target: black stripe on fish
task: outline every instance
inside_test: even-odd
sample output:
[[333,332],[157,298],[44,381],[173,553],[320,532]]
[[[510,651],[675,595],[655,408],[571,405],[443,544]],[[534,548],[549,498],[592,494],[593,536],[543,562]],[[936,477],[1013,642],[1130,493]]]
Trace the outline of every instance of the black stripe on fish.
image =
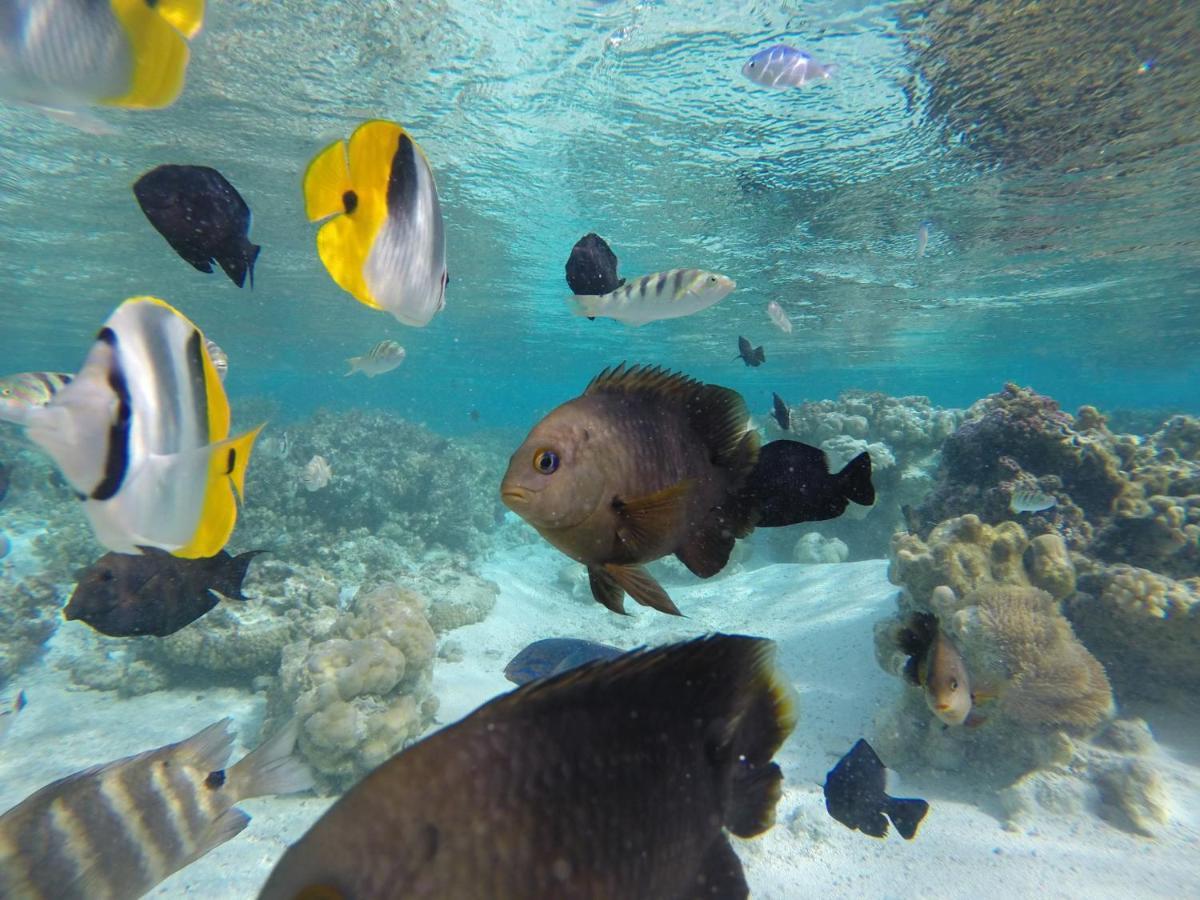
[[228,453],[225,474],[230,476],[234,471],[236,466],[237,454],[236,448],[230,446]]
[[356,192],[352,190],[347,190],[342,194],[342,199],[344,210],[346,214],[351,214],[356,210],[358,203],[358,198]]
[[109,328],[105,327],[99,332],[97,339],[109,345],[113,350],[112,364],[108,374],[108,382],[118,399],[117,413],[109,431],[103,478],[91,494],[91,498],[98,501],[110,500],[120,488],[128,469],[129,461],[129,433],[131,417],[131,399],[126,378],[120,367],[116,354],[117,340],[116,334]]
[[397,150],[393,157],[387,188],[387,207],[390,215],[406,217],[416,204],[418,193],[417,151],[413,142],[406,132],[402,132],[399,138]]
[[649,277],[644,277],[638,280],[638,289],[639,299],[645,300],[648,291],[649,281]]
[[136,811],[138,832],[149,837],[154,846],[145,848],[145,854],[140,854],[145,860],[145,869],[151,882],[159,880],[166,874],[152,865],[150,855],[159,857],[153,862],[159,862],[167,868],[187,856],[188,847],[176,825],[153,777],[155,763],[148,765],[131,765],[121,768],[117,776],[132,809]]
[[193,402],[193,413],[198,427],[200,442],[206,445],[209,441],[209,412],[207,406],[207,391],[204,361],[207,355],[202,336],[198,330],[193,329],[186,346],[186,361],[190,392]]
[[46,373],[41,372],[32,373],[36,379],[41,382],[51,396],[57,392],[58,386],[55,382],[56,380]]
[[[202,836],[212,822],[212,815],[201,803],[196,791],[197,785],[181,765],[164,766],[164,772],[168,780],[170,797],[177,801],[176,811],[180,814],[181,824],[187,827],[187,840],[194,846],[199,844]],[[164,796],[162,801],[170,803],[170,799]]]
[[669,273],[664,272],[658,274],[655,282],[654,291],[656,298],[661,297],[669,277]]
[[682,269],[676,269],[674,275],[672,292],[674,296],[678,296],[682,287],[686,273],[686,270]]

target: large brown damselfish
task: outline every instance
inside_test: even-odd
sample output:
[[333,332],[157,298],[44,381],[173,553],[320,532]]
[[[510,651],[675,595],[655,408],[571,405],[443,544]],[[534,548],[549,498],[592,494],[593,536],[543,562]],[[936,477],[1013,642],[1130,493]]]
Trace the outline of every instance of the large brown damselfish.
[[671,614],[680,614],[668,594],[641,565],[672,553],[696,576],[709,578],[725,567],[736,538],[744,537],[757,526],[775,527],[839,516],[850,501],[866,505],[874,503],[870,457],[863,452],[838,473],[830,474],[824,452],[799,442],[780,440],[761,448],[741,396],[729,388],[706,384],[661,368],[621,365],[598,374],[581,396],[558,407],[538,423],[512,457],[501,487],[502,502],[532,525],[552,545],[587,567],[594,599],[616,612],[622,612],[625,592],[640,603]]
[[577,897],[641,900],[693,897],[747,897],[743,870],[726,834],[751,837],[770,828],[783,779],[773,756],[796,723],[790,687],[774,667],[774,643],[765,639],[732,635],[712,636],[597,662],[531,683],[493,701],[385,762],[334,804],[279,861],[259,900],[382,900],[423,897],[445,900],[547,900]]

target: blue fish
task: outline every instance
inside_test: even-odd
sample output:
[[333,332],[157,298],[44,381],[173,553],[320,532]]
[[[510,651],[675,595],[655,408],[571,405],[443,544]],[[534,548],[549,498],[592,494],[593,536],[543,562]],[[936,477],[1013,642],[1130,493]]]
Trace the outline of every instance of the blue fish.
[[624,654],[623,650],[588,640],[568,638],[549,638],[536,641],[524,648],[509,662],[504,671],[505,677],[519,686],[529,682],[561,673],[594,661],[611,659]]
[[808,52],[783,44],[778,44],[760,51],[752,56],[743,66],[742,73],[753,82],[764,86],[783,89],[803,86],[812,81],[829,79],[836,66],[819,63]]

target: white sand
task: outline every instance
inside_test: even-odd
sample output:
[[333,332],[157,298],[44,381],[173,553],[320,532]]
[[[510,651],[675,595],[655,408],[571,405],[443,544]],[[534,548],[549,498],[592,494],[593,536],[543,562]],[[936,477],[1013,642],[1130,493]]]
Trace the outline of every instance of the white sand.
[[[933,774],[909,783],[892,772],[888,789],[895,795],[925,796],[933,806],[915,840],[877,840],[846,829],[825,814],[819,782],[858,737],[871,735],[871,718],[901,690],[873,661],[872,625],[892,611],[896,589],[887,583],[883,561],[827,566],[778,565],[685,587],[667,587],[687,618],[679,620],[641,609],[624,619],[568,597],[554,577],[564,561],[542,545],[512,549],[485,566],[484,574],[503,588],[496,609],[485,622],[449,634],[464,651],[461,663],[438,661],[433,684],[441,700],[440,722],[451,722],[509,686],[501,674],[505,663],[529,641],[548,636],[585,637],[625,647],[682,638],[713,630],[770,636],[779,642],[781,664],[801,695],[801,722],[778,756],[787,780],[776,827],[760,839],[736,841],[754,897],[1063,897],[1200,896],[1199,737],[1194,722],[1138,709],[1156,727],[1165,750],[1161,765],[1174,801],[1172,821],[1157,840],[1132,836],[1088,815],[1068,817],[1039,812],[1024,832],[1006,832],[996,818],[963,798],[970,792]],[[0,808],[7,808],[47,781],[102,761],[181,739],[221,716],[234,715],[239,734],[256,737],[263,699],[231,689],[164,692],[129,700],[96,691],[67,691],[63,674],[52,667],[53,655],[69,652],[69,641],[57,637],[49,658],[21,679],[31,702],[0,751]],[[245,832],[159,886],[153,897],[252,898],[288,842],[299,836],[330,802],[311,798],[262,798],[241,804],[254,819]]]

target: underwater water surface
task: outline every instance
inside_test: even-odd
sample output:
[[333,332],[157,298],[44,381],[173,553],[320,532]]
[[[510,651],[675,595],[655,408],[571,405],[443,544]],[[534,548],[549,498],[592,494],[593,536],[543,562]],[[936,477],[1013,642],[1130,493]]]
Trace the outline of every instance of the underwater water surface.
[[[314,791],[248,800],[249,828],[155,888],[153,896],[254,897],[289,845],[369,770],[507,689],[505,665],[532,640],[585,637],[624,650],[720,631],[773,638],[800,712],[777,756],[785,779],[773,829],[734,844],[753,896],[1189,896],[1200,886],[1200,213],[1200,21],[1194,3],[838,2],[234,0],[207,4],[179,99],[164,110],[94,109],[101,127],[77,127],[29,106],[0,101],[0,373],[78,371],[101,325],[125,298],[152,294],[183,312],[229,356],[224,384],[236,432],[267,422],[252,456],[229,554],[253,552],[243,592],[170,636],[107,637],[62,614],[85,569],[105,554],[60,470],[13,423],[0,421],[0,702],[11,715],[21,690],[28,705],[0,727],[0,810],[55,778],[179,740],[229,714],[238,758],[294,719]],[[826,519],[755,530],[713,578],[698,578],[668,553],[649,567],[685,615],[677,619],[630,601],[624,618],[596,603],[583,566],[549,545],[500,493],[509,458],[541,418],[619,362],[658,366],[739,392],[763,444],[786,437],[822,449],[833,473],[869,454],[876,500]],[[371,118],[401,124],[429,159],[446,224],[446,305],[426,327],[408,327],[340,290],[319,260],[301,181],[313,156]],[[252,210],[253,287],[192,269],[148,223],[130,187],[163,163],[216,167]],[[737,289],[707,310],[639,327],[573,315],[563,269],[575,241],[593,231],[610,243],[625,278],[691,266],[735,279]],[[858,738],[870,739],[888,768],[892,795],[928,799],[931,810],[912,842],[851,831],[827,814],[820,785]],[[911,615],[932,614],[980,686],[970,722],[946,723],[904,670]],[[741,73],[750,55],[784,42],[833,67],[830,77],[787,90],[764,87]],[[387,339],[405,348],[402,364],[375,377],[346,376],[347,363]],[[737,358],[739,336],[766,353],[756,368]],[[771,416],[773,394],[790,410],[790,429]],[[769,302],[785,310],[790,333],[771,323]]]

